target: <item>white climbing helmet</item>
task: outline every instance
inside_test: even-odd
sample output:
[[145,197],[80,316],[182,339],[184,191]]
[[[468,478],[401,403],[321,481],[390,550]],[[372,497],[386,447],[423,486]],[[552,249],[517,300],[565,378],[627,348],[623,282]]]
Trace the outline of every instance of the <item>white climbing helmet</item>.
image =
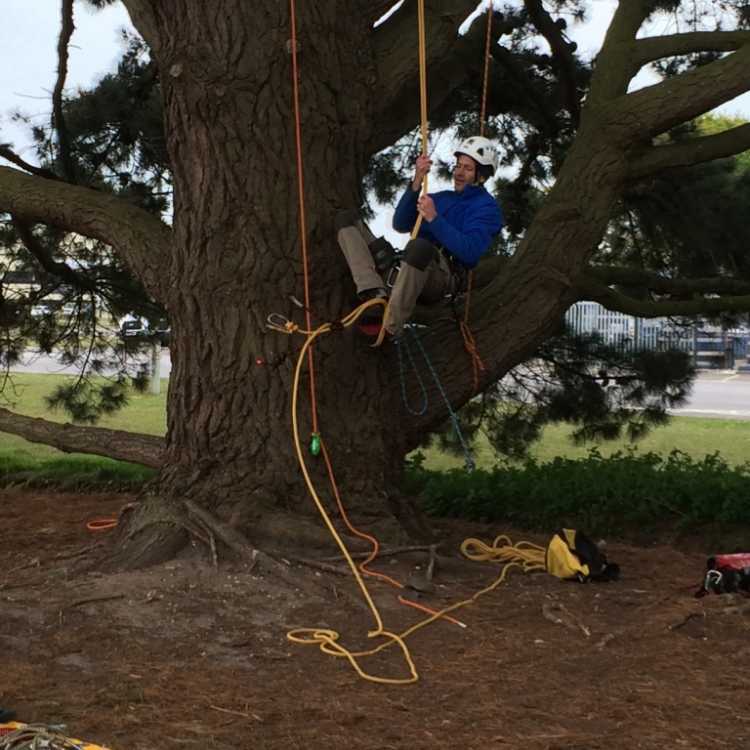
[[458,156],[460,154],[468,156],[473,159],[481,166],[487,168],[482,171],[485,177],[489,177],[496,171],[498,159],[497,152],[494,146],[490,140],[481,136],[473,136],[463,140],[455,150],[454,155]]

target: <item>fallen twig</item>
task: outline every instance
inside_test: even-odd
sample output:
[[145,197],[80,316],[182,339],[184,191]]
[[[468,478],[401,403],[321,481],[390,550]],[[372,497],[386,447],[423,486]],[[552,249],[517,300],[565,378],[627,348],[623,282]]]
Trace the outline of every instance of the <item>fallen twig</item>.
[[681,620],[668,626],[668,630],[673,631],[677,630],[685,626],[690,620],[698,618],[705,618],[706,614],[705,612],[692,612],[687,615]]
[[115,595],[110,595],[96,596],[77,600],[68,605],[69,608],[80,606],[90,603],[108,601],[113,600],[117,600],[125,598],[125,594],[117,594]]
[[[430,552],[431,548],[437,545],[417,545],[413,546],[396,547],[387,549],[378,550],[377,557],[387,557],[412,552]],[[355,560],[360,559],[365,559],[371,556],[372,552],[359,552],[355,553],[350,553],[351,558]],[[321,562],[333,562],[345,559],[343,555],[339,555],[323,558],[321,558]]]
[[346,576],[351,574],[351,570],[346,567],[333,565],[320,561],[296,557],[289,557],[290,560],[295,563],[303,565],[329,573]]
[[254,719],[262,722],[262,718],[258,715],[253,713],[247,713],[234,710],[227,709],[217,706],[213,705],[209,705],[210,709],[223,713],[231,715],[250,719]]
[[555,624],[560,624],[571,630],[579,630],[583,632],[586,637],[590,637],[591,633],[590,629],[573,616],[563,604],[546,602],[542,607],[542,613],[545,618]]
[[32,567],[38,567],[40,564],[40,558],[36,557],[27,563],[14,567],[7,571],[7,575]]

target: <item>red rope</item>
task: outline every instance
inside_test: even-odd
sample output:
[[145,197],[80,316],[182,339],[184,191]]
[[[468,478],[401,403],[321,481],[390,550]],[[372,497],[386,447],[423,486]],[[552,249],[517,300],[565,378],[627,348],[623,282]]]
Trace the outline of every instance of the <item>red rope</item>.
[[[297,55],[296,1],[290,0],[291,32],[291,44],[294,110],[295,122],[296,157],[298,184],[299,222],[304,282],[305,317],[307,330],[312,330],[309,283],[309,270],[306,220],[304,194],[304,176],[302,152],[301,121],[299,93],[299,69]],[[308,350],[308,362],[310,381],[311,415],[313,435],[319,433],[318,424],[314,362],[312,346]]]

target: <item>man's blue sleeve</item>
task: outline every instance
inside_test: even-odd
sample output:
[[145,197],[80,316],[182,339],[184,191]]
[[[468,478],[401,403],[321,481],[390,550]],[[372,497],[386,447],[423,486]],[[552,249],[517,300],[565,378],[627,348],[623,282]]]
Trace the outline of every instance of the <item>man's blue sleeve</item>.
[[439,214],[434,220],[428,224],[429,230],[439,244],[443,246],[448,252],[467,267],[473,268],[489,247],[493,239],[500,231],[503,225],[502,215],[498,204],[494,200],[484,202],[465,222],[462,232],[458,230]]
[[409,185],[401,197],[396,207],[393,217],[393,229],[398,232],[411,232],[417,220],[417,202],[420,192],[412,190],[411,185]]

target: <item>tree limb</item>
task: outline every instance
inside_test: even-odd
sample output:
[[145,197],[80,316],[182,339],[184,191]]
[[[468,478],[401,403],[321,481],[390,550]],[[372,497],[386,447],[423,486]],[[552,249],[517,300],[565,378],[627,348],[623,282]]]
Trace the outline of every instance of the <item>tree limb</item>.
[[161,467],[165,441],[161,437],[104,428],[87,426],[83,427],[70,424],[62,424],[43,419],[24,416],[0,407],[0,431],[19,436],[31,442],[49,445],[67,453],[81,453],[92,454],[139,464],[156,469]]
[[623,96],[607,107],[606,118],[613,128],[626,129],[625,137],[642,139],[655,136],[677,125],[690,120],[750,90],[750,78],[747,73],[750,68],[750,43],[737,51],[723,58]]
[[0,167],[0,211],[8,212],[21,221],[45,223],[100,240],[112,246],[156,299],[162,298],[162,286],[166,281],[164,270],[169,261],[171,250],[171,229],[160,220],[142,209],[113,195],[87,188],[27,175],[9,167]]
[[693,278],[670,278],[651,272],[635,268],[614,266],[591,266],[586,273],[589,279],[597,283],[609,286],[613,284],[625,286],[646,288],[657,294],[715,294],[750,295],[750,281],[739,279],[723,277]]
[[634,50],[634,41],[637,33],[644,21],[653,9],[653,0],[631,0],[627,2],[619,2],[599,53],[596,59],[587,101],[588,105],[597,105],[624,95],[632,78],[638,72],[633,60]]
[[75,182],[75,169],[71,153],[70,139],[63,110],[63,93],[68,67],[68,46],[74,30],[73,11],[73,0],[62,0],[61,12],[62,20],[60,36],[58,42],[58,74],[52,97],[53,110],[52,125],[58,136],[59,154],[64,178],[70,182]]
[[559,72],[565,94],[566,106],[576,124],[579,120],[580,108],[578,87],[576,77],[577,62],[570,44],[564,37],[561,29],[546,10],[541,0],[523,0],[531,21],[548,42],[552,51],[554,62]]
[[58,180],[59,178],[56,174],[49,169],[38,167],[25,161],[12,150],[8,144],[0,144],[0,158],[3,158],[27,172],[36,176],[51,179]]
[[580,280],[576,287],[581,299],[596,301],[608,309],[639,317],[648,318],[686,315],[708,315],[726,312],[750,312],[750,294],[681,300],[637,300],[605,285],[592,280]]
[[692,138],[675,144],[651,147],[633,153],[630,168],[629,178],[635,180],[643,178],[669,168],[684,167],[738,154],[750,148],[750,124],[744,124],[716,134]]
[[706,31],[647,37],[636,40],[634,48],[635,52],[633,60],[634,64],[638,69],[649,63],[662,58],[701,52],[707,50],[730,52],[750,43],[750,31],[738,30],[731,31]]

